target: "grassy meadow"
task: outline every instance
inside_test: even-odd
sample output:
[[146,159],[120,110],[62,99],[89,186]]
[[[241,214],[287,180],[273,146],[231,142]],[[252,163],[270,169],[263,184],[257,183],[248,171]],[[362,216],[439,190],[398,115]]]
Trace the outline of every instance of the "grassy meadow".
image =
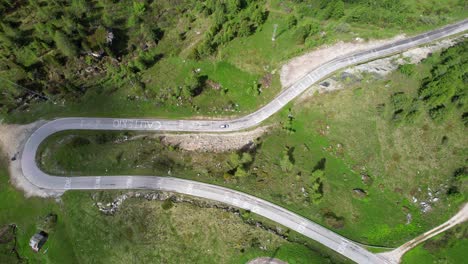
[[465,223],[445,232],[434,237],[413,249],[403,256],[402,263],[406,264],[419,263],[463,263],[466,258],[466,249],[468,245],[468,238],[467,229],[468,225]]
[[[395,114],[404,111],[395,108],[395,95],[405,94],[408,98],[417,97],[417,91],[432,69],[452,53],[436,54],[415,67],[410,76],[403,70],[396,71],[383,79],[368,78],[360,82],[349,82],[345,90],[301,98],[297,104],[291,104],[268,121],[274,125],[268,134],[259,139],[253,148],[237,152],[212,153],[180,150],[177,146],[164,145],[158,135],[114,132],[73,131],[61,132],[52,136],[41,145],[37,158],[42,169],[54,175],[94,175],[137,174],[181,177],[225,186],[253,194],[285,207],[359,242],[372,245],[396,246],[449,218],[465,200],[466,184],[462,177],[466,154],[464,128],[462,120],[463,107],[447,106],[450,110],[443,119],[433,120],[426,111],[425,102],[407,101],[417,106],[419,114],[397,119]],[[424,213],[421,201],[432,207]],[[404,103],[405,110],[410,103]]]
[[[78,76],[79,92],[47,93],[50,99],[29,102],[2,115],[4,121],[12,123],[27,123],[38,119],[68,116],[157,117],[171,118],[201,116],[236,116],[251,112],[270,100],[281,90],[279,79],[279,69],[287,60],[322,45],[331,44],[341,40],[350,41],[358,37],[364,39],[389,38],[401,33],[414,34],[462,19],[467,15],[455,0],[436,4],[429,1],[405,1],[401,3],[374,3],[374,7],[359,3],[346,3],[343,14],[329,14],[333,3],[326,6],[320,1],[302,2],[269,0],[262,3],[266,19],[248,35],[235,37],[217,46],[212,53],[196,58],[192,55],[206,40],[215,24],[214,15],[198,14],[198,10],[173,9],[163,2],[147,6],[147,11],[157,9],[159,4],[169,9],[168,16],[173,12],[182,12],[180,19],[160,18],[166,21],[160,25],[164,33],[149,51],[131,52],[122,60],[121,70],[109,69],[107,73],[83,80]],[[202,80],[201,91],[188,99],[179,98],[176,90],[184,87],[188,74],[199,69],[198,74]],[[76,62],[67,64],[66,69],[80,65],[102,67],[101,62],[83,58]],[[132,11],[122,7],[114,7],[116,18],[127,19],[132,16],[125,13]],[[152,58],[146,67],[139,66],[139,60],[147,60],[148,56]],[[278,25],[275,41],[271,41],[274,25]],[[20,89],[10,83],[5,83],[7,89]],[[113,46],[125,46],[126,39],[117,40],[122,42]],[[15,79],[27,75],[17,73]],[[63,89],[52,86],[54,91]],[[124,32],[128,26],[120,26]],[[369,17],[378,13],[380,17]],[[151,18],[146,16],[140,22]],[[386,9],[396,11],[388,13]],[[373,11],[382,9],[381,13]],[[362,13],[368,16],[357,16]],[[232,21],[237,21],[233,15]]]
[[[122,192],[115,191],[86,192],[72,191],[66,193],[59,200],[36,198],[25,198],[22,193],[11,186],[8,179],[8,173],[2,160],[0,171],[0,229],[14,223],[17,227],[16,234],[2,232],[0,239],[0,263],[102,263],[106,262],[119,263],[150,262],[189,263],[243,263],[254,258],[264,256],[274,256],[290,263],[310,263],[347,262],[343,258],[297,234],[288,234],[292,238],[287,241],[273,233],[246,223],[239,215],[219,209],[202,207],[186,203],[174,203],[172,207],[165,207],[163,201],[148,201],[144,199],[131,198],[124,202],[119,211],[113,215],[103,215],[95,205],[96,201],[110,202]],[[40,253],[34,253],[29,246],[29,238],[41,228],[45,217],[50,213],[57,214],[57,224],[49,228],[49,238]],[[21,262],[11,250],[15,247]],[[276,229],[275,223],[268,223],[270,228]],[[257,222],[263,219],[256,217]],[[14,240],[16,236],[16,247]]]

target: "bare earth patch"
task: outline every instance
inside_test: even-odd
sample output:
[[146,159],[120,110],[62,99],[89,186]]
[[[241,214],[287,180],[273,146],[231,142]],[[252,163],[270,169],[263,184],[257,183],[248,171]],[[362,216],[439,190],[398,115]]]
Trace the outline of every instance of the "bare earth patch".
[[223,152],[240,149],[253,143],[258,138],[267,132],[268,127],[264,126],[248,131],[220,134],[202,133],[198,134],[158,134],[157,136],[162,138],[161,142],[164,144],[175,145],[182,149],[190,151],[215,152]]
[[346,43],[341,41],[331,46],[320,47],[313,51],[298,57],[292,59],[281,68],[280,75],[281,83],[283,87],[287,87],[298,81],[303,76],[320,65],[330,60],[339,56],[376,47],[390,43],[404,38],[406,35],[399,35],[393,38],[384,40],[374,40],[366,42],[362,42],[360,39],[353,42],[348,42]]
[[260,257],[249,261],[247,264],[286,264],[288,263],[275,258],[264,257]]
[[348,67],[337,73],[313,85],[300,96],[296,102],[296,103],[300,103],[305,99],[311,97],[315,92],[324,93],[343,89],[347,87],[346,79],[362,80],[364,74],[371,74],[379,78],[383,77],[398,69],[399,66],[409,63],[413,64],[417,64],[431,55],[431,54],[453,46],[468,37],[468,33],[454,38],[445,39],[419,47],[411,49],[399,54],[375,60],[355,66]]
[[46,122],[41,120],[27,125],[22,125],[0,124],[0,148],[8,158],[10,178],[10,182],[17,188],[24,191],[26,197],[34,196],[47,197],[60,195],[59,193],[42,190],[29,182],[24,176],[22,172],[20,160],[21,160],[21,152],[26,141],[29,137],[37,128]]

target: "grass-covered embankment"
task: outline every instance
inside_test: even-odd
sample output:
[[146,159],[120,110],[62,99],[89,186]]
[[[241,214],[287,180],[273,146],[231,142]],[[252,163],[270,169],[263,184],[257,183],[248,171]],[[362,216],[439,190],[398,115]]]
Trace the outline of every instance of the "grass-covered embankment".
[[[310,241],[298,235],[290,234],[297,242],[289,242],[270,232],[250,224],[244,223],[245,219],[233,213],[214,208],[205,208],[186,203],[176,203],[171,206],[163,206],[165,202],[133,198],[124,202],[118,212],[111,216],[102,214],[95,205],[98,200],[104,203],[112,201],[119,193],[115,191],[101,192],[84,192],[74,191],[65,193],[60,200],[37,198],[25,198],[22,193],[11,186],[6,168],[6,162],[2,159],[0,169],[0,259],[1,263],[94,263],[110,262],[115,263],[145,262],[188,263],[244,263],[253,258],[265,256],[277,257],[290,263],[323,263],[330,260],[325,254],[330,252],[316,246]],[[39,253],[34,253],[29,246],[29,238],[40,229],[44,228],[44,219],[50,213],[57,214],[57,224],[48,225],[49,238],[44,247]],[[11,231],[4,232],[12,224],[17,225],[16,234]],[[333,261],[341,261],[340,256]],[[13,252],[14,247],[17,253]]]
[[[282,111],[270,121],[280,123],[257,142],[255,148],[236,153],[213,153],[184,151],[172,146],[162,144],[160,140],[147,135],[136,137],[135,132],[126,135],[118,132],[62,132],[51,137],[42,145],[38,157],[42,169],[52,174],[63,175],[95,175],[138,174],[182,177],[222,185],[255,195],[285,207],[357,241],[377,245],[396,246],[448,219],[465,199],[466,191],[464,176],[465,171],[464,103],[462,74],[459,57],[452,55],[463,52],[464,43],[441,54],[435,54],[420,65],[405,66],[381,80],[366,79],[359,82],[349,82],[347,90],[326,94],[320,94]],[[445,76],[451,76],[451,88],[442,93],[432,92]],[[421,202],[429,204],[432,209],[423,214]],[[441,74],[443,69],[451,74]],[[419,98],[419,92],[427,95]],[[433,115],[436,107],[438,115]],[[433,106],[438,101],[441,105]]]
[[[331,44],[341,40],[388,38],[403,33],[413,34],[428,30],[466,18],[466,5],[461,1],[371,1],[281,1],[273,0],[251,1],[202,1],[186,0],[176,3],[172,1],[126,1],[117,2],[93,1],[51,1],[38,4],[30,3],[0,4],[0,9],[4,14],[1,19],[0,42],[1,77],[4,85],[0,88],[3,95],[0,101],[0,117],[8,122],[24,123],[43,118],[70,116],[154,117],[231,116],[250,112],[269,101],[281,88],[279,82],[279,69],[288,59],[325,44]],[[275,41],[271,40],[275,25],[278,25]],[[109,33],[113,34],[112,41],[108,42]]]

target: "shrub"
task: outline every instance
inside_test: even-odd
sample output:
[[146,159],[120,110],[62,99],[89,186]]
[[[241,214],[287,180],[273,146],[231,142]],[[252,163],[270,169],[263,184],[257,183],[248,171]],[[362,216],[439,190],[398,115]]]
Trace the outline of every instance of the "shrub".
[[335,28],[335,31],[339,33],[347,33],[349,32],[351,28],[349,24],[347,23],[342,23],[338,24]]
[[447,111],[447,109],[444,105],[440,105],[433,108],[429,109],[429,116],[434,120],[439,121],[443,119],[444,118]]
[[73,148],[75,148],[88,145],[91,143],[90,140],[84,137],[78,136],[79,137],[75,137],[71,140],[70,145]]
[[77,56],[77,49],[73,42],[63,33],[61,31],[57,30],[55,33],[54,38],[55,43],[58,49],[66,56],[71,58]]
[[293,165],[293,163],[290,154],[286,149],[282,154],[279,165],[280,165],[281,170],[284,172],[288,172],[292,171],[294,163]]
[[310,31],[310,26],[308,25],[304,26],[301,26],[297,28],[294,34],[294,39],[296,43],[297,44],[301,45],[302,43],[303,45],[306,39],[309,35]]
[[241,166],[237,167],[234,177],[235,176],[239,178],[243,178],[247,176],[248,176],[248,174],[246,170]]
[[[340,0],[339,1],[335,1],[333,5],[332,6],[332,11],[330,17],[334,19],[338,19],[344,16],[344,2]],[[332,1],[331,3],[333,3]]]
[[168,210],[172,208],[174,205],[171,199],[169,198],[165,200],[164,200],[161,206],[164,210]]
[[415,72],[416,66],[413,64],[405,64],[400,66],[399,66],[398,70],[403,74],[409,77],[413,75]]
[[342,217],[338,217],[335,213],[331,212],[328,212],[324,214],[324,216],[325,222],[330,226],[336,229],[340,229],[344,227],[345,223],[344,218]]
[[242,152],[242,156],[240,162],[244,165],[251,163],[253,160],[252,156],[248,152],[244,152],[243,154]]
[[288,29],[290,29],[296,26],[298,21],[297,22],[297,18],[293,15],[290,15],[287,20],[287,25]]
[[308,186],[309,199],[311,203],[318,204],[321,200],[323,197],[323,186],[322,179],[324,175],[324,171],[322,170],[316,170],[311,174],[310,178],[310,182]]

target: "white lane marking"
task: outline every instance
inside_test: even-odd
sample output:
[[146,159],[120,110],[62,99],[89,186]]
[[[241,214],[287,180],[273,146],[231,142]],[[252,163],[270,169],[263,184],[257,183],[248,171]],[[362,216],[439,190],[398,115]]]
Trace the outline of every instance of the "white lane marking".
[[298,225],[297,230],[298,233],[303,233],[305,229],[305,227],[301,225]]
[[251,211],[252,206],[251,205],[251,204],[245,201],[244,203],[243,201],[241,208],[243,208],[243,209]]
[[228,192],[224,192],[223,200],[225,203],[229,203],[230,199],[229,194]]
[[325,75],[323,70],[320,68],[318,69],[317,70],[317,75],[321,77],[325,77],[323,76]]
[[71,178],[69,177],[68,176],[65,180],[65,182],[64,189],[67,190],[71,189]]
[[262,121],[261,118],[256,115],[253,117],[253,119],[255,124],[257,124],[261,122]]
[[128,176],[126,182],[126,187],[127,189],[131,189],[132,188],[133,180],[131,176]]
[[307,87],[303,82],[299,82],[299,87],[301,90],[305,88],[307,88]]
[[193,193],[193,184],[190,184],[187,186],[186,193],[190,195]]
[[284,106],[285,105],[279,98],[276,100],[280,106]]
[[236,198],[232,198],[232,204],[235,206],[239,206],[240,205],[240,201]]
[[254,205],[251,209],[250,211],[254,213],[258,213],[260,208],[256,205]]
[[158,181],[156,184],[156,189],[161,190],[162,188],[161,189],[162,183]]
[[199,121],[195,122],[194,121],[194,125],[196,129],[200,128],[202,126],[201,122],[197,122]]
[[100,189],[101,183],[100,185],[101,181],[101,177],[100,176],[96,176],[98,177],[95,177],[95,183],[94,188],[96,189]]
[[298,224],[297,228],[297,232],[299,233],[303,233],[305,231],[307,223],[305,222],[300,222],[302,223]]
[[147,127],[154,130],[158,130],[160,129],[162,125],[160,121],[155,121],[151,122],[147,121],[146,123],[146,127]]
[[336,251],[341,254],[343,254],[347,247],[347,243],[344,241],[342,241],[342,242],[339,247],[338,247]]
[[[121,128],[136,129],[149,129],[158,130],[160,129],[162,125],[160,121],[141,120],[135,119],[114,119],[112,122],[113,128],[118,129],[118,128],[123,129]],[[98,120],[97,119],[94,123],[90,123],[86,124],[85,122],[81,123],[85,126],[88,126],[96,128],[98,128],[102,121]]]

